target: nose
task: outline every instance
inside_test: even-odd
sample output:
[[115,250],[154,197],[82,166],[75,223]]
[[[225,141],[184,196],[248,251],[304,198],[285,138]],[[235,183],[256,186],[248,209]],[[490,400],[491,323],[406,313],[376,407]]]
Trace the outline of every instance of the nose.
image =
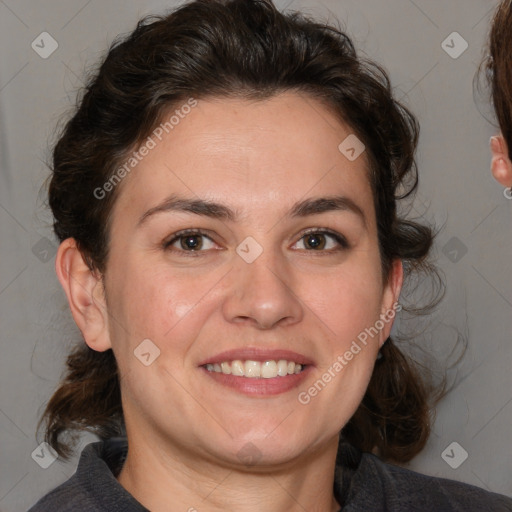
[[294,282],[293,274],[283,261],[279,260],[278,256],[271,254],[271,250],[265,250],[254,262],[248,263],[241,258],[236,259],[234,271],[230,273],[229,295],[223,305],[223,313],[227,321],[240,324],[252,324],[255,328],[263,330],[279,326],[291,325],[302,320],[304,312],[303,306],[295,288],[297,284],[296,277]]

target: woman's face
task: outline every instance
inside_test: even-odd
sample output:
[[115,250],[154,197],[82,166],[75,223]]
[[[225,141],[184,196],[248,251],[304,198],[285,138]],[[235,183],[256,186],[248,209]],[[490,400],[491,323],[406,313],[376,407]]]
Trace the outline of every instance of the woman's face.
[[[120,368],[123,405],[129,435],[161,449],[231,466],[252,462],[278,464],[332,444],[361,401],[370,378],[380,344],[387,338],[392,322],[390,315],[401,286],[401,265],[397,262],[387,285],[383,285],[372,194],[368,180],[367,159],[352,138],[338,148],[352,131],[317,101],[291,92],[260,102],[229,99],[201,101],[160,139],[153,135],[154,145],[123,181],[112,215],[110,252],[105,275],[109,339]],[[253,377],[261,371],[268,377]]]

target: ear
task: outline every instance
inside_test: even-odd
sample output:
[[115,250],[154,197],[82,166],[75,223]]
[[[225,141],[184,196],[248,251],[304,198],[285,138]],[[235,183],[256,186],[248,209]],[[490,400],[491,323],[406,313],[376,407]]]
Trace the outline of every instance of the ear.
[[108,326],[108,317],[102,280],[100,274],[90,269],[76,245],[76,241],[72,238],[68,238],[61,243],[57,252],[55,267],[58,278],[66,294],[73,317],[87,344],[92,349],[101,352],[111,348]]
[[512,187],[512,163],[508,156],[508,150],[506,142],[501,134],[490,138],[490,147],[492,155],[491,164],[491,171],[495,180],[505,187]]
[[403,282],[403,267],[401,259],[394,259],[392,265],[388,279],[383,291],[381,312],[380,319],[384,325],[379,334],[379,348],[383,345],[388,338],[390,334],[396,313],[402,309],[402,308],[398,301]]

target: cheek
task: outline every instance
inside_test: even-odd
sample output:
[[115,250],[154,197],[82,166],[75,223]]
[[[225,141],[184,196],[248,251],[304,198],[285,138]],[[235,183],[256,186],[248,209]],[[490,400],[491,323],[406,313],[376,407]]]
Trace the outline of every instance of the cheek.
[[203,320],[202,316],[206,314],[200,304],[205,295],[215,282],[212,278],[195,279],[191,276],[170,273],[168,269],[156,266],[130,265],[126,264],[122,272],[112,278],[111,308],[113,321],[110,326],[114,337],[113,343],[117,345],[129,346],[132,350],[144,339],[150,338],[161,350],[168,350],[169,340],[173,340],[173,349],[179,349],[182,332],[187,332],[187,339],[193,339]]
[[349,269],[327,279],[316,282],[314,294],[309,293],[309,297],[305,301],[317,315],[331,330],[340,339],[346,339],[351,336],[356,336],[361,331],[375,323],[380,314],[382,289],[380,285],[380,275],[369,267],[364,272],[356,269]]

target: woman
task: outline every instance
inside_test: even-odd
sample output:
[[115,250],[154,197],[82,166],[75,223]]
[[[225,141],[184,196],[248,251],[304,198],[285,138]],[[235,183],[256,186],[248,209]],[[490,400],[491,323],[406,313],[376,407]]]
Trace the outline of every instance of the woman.
[[512,199],[512,85],[512,62],[511,58],[512,46],[512,4],[511,0],[505,0],[499,5],[493,19],[489,40],[489,56],[485,63],[487,70],[490,84],[493,103],[501,133],[491,138],[490,144],[492,156],[491,163],[491,170],[494,177],[499,183],[508,188],[504,193],[507,198]]
[[429,400],[426,386],[389,337],[403,281],[403,261],[410,271],[430,269],[426,259],[434,237],[429,227],[397,217],[396,199],[413,193],[418,181],[413,157],[419,131],[414,117],[392,98],[388,78],[378,66],[359,60],[349,39],[339,31],[296,15],[282,16],[269,0],[195,1],[164,17],[143,20],[129,37],[113,45],[55,148],[49,195],[60,245],[56,261],[57,273],[85,342],[68,358],[68,374],[46,408],[47,440],[63,458],[72,448],[65,434],[88,428],[104,439],[84,448],[76,475],[37,503],[31,511],[308,510],[512,510],[511,499],[461,483],[428,477],[385,463],[407,461],[422,449],[429,434]]

